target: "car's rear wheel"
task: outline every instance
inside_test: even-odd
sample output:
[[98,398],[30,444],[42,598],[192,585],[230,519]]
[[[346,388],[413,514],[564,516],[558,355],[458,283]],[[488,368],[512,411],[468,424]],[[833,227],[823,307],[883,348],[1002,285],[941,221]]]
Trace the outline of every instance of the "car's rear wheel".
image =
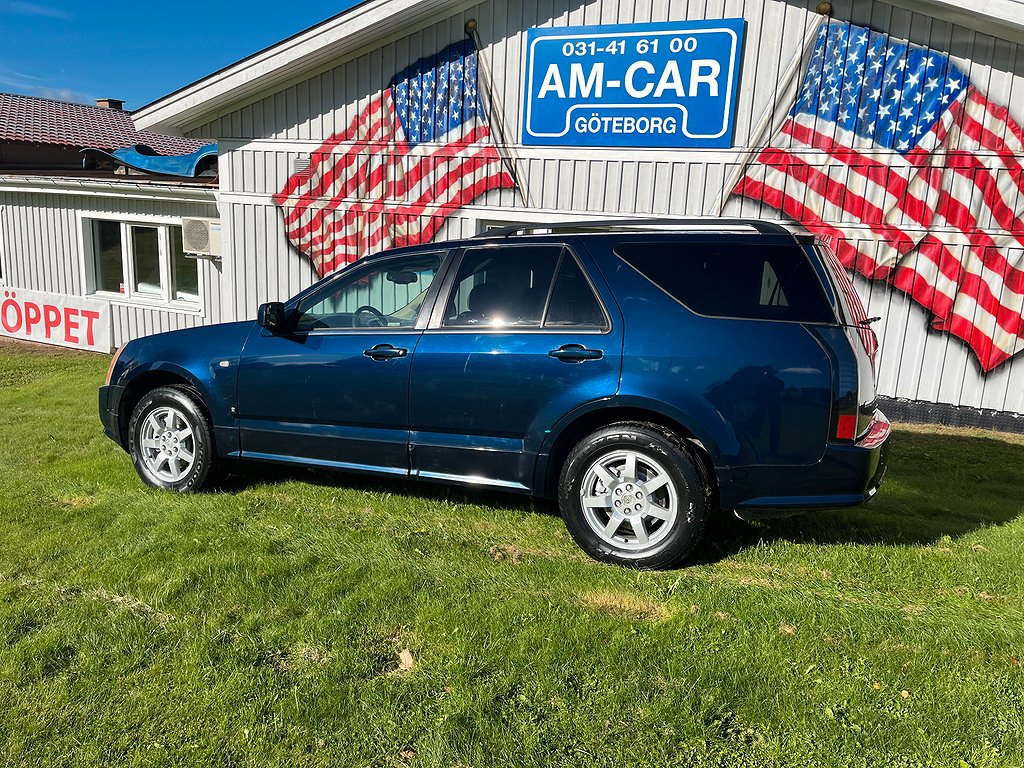
[[129,452],[138,473],[144,482],[154,487],[183,493],[200,490],[214,480],[217,464],[209,421],[196,396],[184,388],[166,386],[155,389],[143,396],[134,409],[129,424]]
[[707,488],[695,460],[685,442],[672,433],[652,424],[631,422],[615,424],[596,431],[578,443],[563,465],[559,483],[559,499],[562,516],[572,537],[588,554],[598,560],[639,568],[666,568],[677,564],[690,553],[702,534],[707,510]]

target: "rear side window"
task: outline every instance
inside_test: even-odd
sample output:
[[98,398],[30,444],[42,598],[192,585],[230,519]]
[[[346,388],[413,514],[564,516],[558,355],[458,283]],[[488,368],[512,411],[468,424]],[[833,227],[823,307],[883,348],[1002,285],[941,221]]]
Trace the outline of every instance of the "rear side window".
[[445,327],[478,328],[543,329],[556,328],[600,329],[607,328],[607,319],[585,275],[571,252],[559,244],[529,246],[468,248],[463,256],[443,321]]
[[544,321],[544,327],[602,328],[606,326],[604,314],[593,291],[576,260],[567,252],[563,252],[559,268],[551,293]]
[[802,249],[797,246],[746,243],[662,241],[654,243],[623,243],[615,247],[616,255],[686,307],[699,314],[717,317],[824,323],[836,323],[836,318],[817,275]]

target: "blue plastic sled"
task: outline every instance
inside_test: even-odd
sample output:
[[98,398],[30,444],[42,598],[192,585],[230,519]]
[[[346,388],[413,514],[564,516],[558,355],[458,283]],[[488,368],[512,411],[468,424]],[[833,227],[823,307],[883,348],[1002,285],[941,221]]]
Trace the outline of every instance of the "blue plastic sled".
[[148,146],[140,144],[108,152],[97,149],[82,149],[87,168],[90,160],[99,165],[112,162],[146,173],[194,178],[211,169],[216,173],[217,151],[217,143],[212,143],[203,146],[191,153],[183,155],[161,155]]

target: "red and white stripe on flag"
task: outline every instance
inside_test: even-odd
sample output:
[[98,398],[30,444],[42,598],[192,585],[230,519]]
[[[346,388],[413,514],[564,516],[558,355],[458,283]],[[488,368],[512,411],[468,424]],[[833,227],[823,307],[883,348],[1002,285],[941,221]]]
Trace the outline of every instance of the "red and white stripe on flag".
[[1024,132],[1003,107],[991,103],[973,86],[962,94],[919,146],[905,156],[878,151],[862,138],[834,127],[827,134],[817,131],[815,118],[801,113],[785,120],[779,139],[761,153],[733,191],[761,201],[787,214],[832,243],[844,266],[870,278],[888,280],[934,314],[933,327],[964,339],[976,355],[983,370],[989,371],[1024,349]]
[[395,111],[391,89],[387,89],[365,106],[345,130],[331,137],[312,154],[309,170],[292,175],[283,189],[272,198],[283,210],[288,241],[310,258],[321,276],[368,254],[386,248],[429,242],[446,219],[456,210],[490,189],[515,187],[512,177],[506,172],[486,124],[476,117],[466,121],[435,142],[410,145]]
[[1024,169],[1019,165],[1024,156],[1024,133],[1005,108],[992,103],[973,87],[952,108],[954,119],[941,156],[937,156],[928,180],[939,197],[931,230],[921,239],[915,251],[899,262],[890,280],[934,314],[934,328],[962,337],[976,353],[983,369],[988,371],[1024,349]]

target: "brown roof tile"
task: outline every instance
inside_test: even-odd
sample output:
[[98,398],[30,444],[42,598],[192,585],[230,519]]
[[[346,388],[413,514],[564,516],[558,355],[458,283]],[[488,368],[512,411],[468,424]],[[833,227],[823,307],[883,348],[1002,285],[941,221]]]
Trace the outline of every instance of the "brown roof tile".
[[137,130],[129,113],[119,110],[52,100],[23,95],[0,93],[0,141],[12,141],[109,150],[117,149],[137,144],[145,144],[162,154],[186,154],[194,151],[205,143],[200,141]]

